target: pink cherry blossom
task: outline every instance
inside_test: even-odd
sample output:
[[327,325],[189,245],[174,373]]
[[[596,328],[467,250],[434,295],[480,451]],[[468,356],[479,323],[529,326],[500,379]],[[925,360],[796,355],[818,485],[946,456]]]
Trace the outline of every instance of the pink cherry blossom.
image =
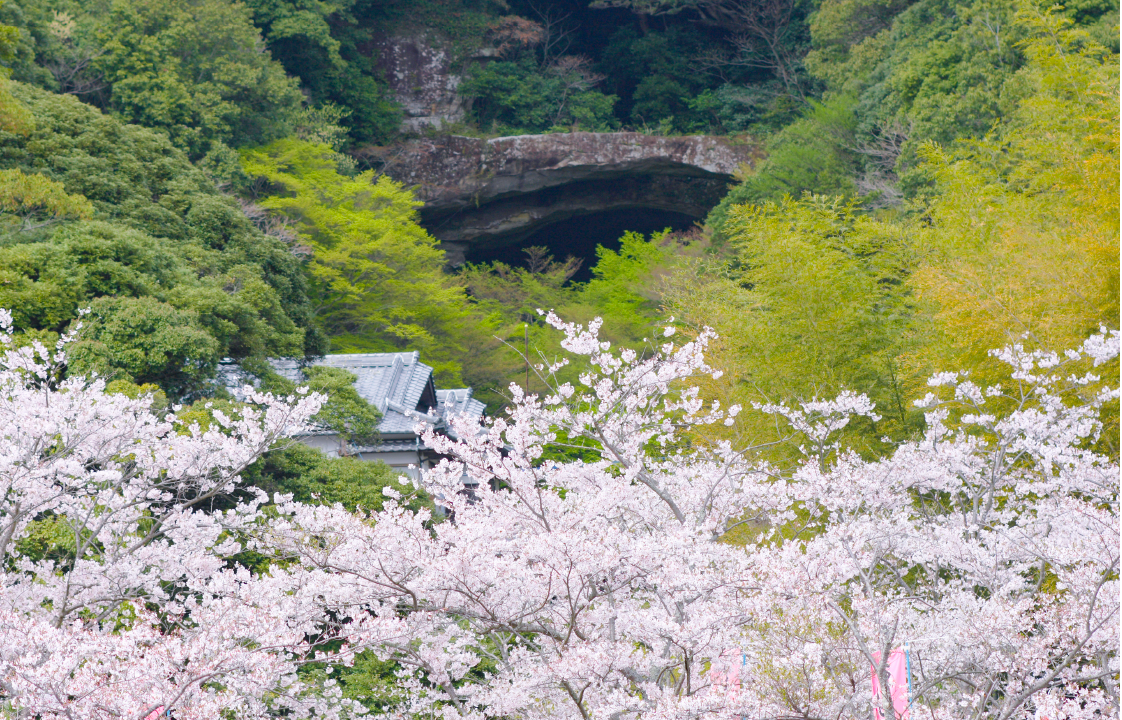
[[[310,694],[295,677],[296,660],[308,655],[307,632],[322,628],[322,608],[300,600],[304,577],[295,574],[257,575],[230,565],[225,558],[241,549],[236,536],[259,521],[258,500],[223,512],[209,512],[210,501],[238,485],[240,472],[279,438],[300,427],[319,407],[319,397],[276,398],[251,392],[252,401],[236,416],[218,416],[218,426],[206,430],[151,412],[151,398],[133,399],[106,392],[102,379],[59,378],[65,341],[54,351],[38,343],[11,350],[10,315],[0,311],[0,343],[9,347],[0,358],[0,595],[0,711],[21,718],[143,718],[162,707],[178,718],[215,718],[228,709],[243,717],[266,717],[285,706],[307,718],[317,713],[337,716],[342,704],[329,693]],[[36,554],[32,532],[53,531],[56,553]]]
[[[598,325],[565,324],[550,312],[546,319],[567,334],[562,347],[589,360],[579,387],[555,382],[542,397],[512,387],[512,411],[482,428],[460,422],[456,441],[429,431],[425,441],[450,456],[420,482],[445,505],[453,520],[436,523],[389,500],[384,511],[370,518],[289,503],[261,546],[273,545],[321,576],[332,613],[349,618],[349,640],[401,665],[402,713],[458,718],[836,718],[871,715],[870,663],[887,687],[885,656],[907,640],[914,658],[914,711],[935,718],[1087,717],[1118,712],[1118,545],[1117,466],[1088,449],[1100,430],[1098,411],[1117,389],[1085,397],[1071,391],[1082,383],[1062,374],[1089,355],[1095,364],[1117,353],[1117,333],[1104,335],[1064,358],[1003,350],[1017,380],[1017,394],[979,392],[959,373],[946,374],[934,386],[951,385],[951,398],[928,397],[929,434],[881,460],[867,461],[843,450],[834,438],[853,414],[874,415],[873,405],[860,395],[759,409],[777,415],[805,440],[806,462],[786,477],[724,442],[703,443],[707,427],[736,415],[702,399],[689,378],[713,372],[702,355],[712,333],[648,356],[612,351],[597,336]],[[545,459],[546,447],[578,443],[598,450],[591,460]],[[756,539],[743,548],[720,541],[737,524],[749,527]],[[722,667],[730,655],[742,659],[734,692]]]
[[[388,711],[396,717],[652,720],[872,717],[870,665],[889,688],[885,658],[907,641],[913,662],[912,713],[935,720],[1079,719],[1118,717],[1118,465],[1096,453],[1102,406],[1119,398],[1094,373],[1118,354],[1118,333],[1104,330],[1073,351],[1043,354],[1015,346],[995,354],[1011,367],[1008,384],[978,388],[962,371],[937,375],[926,398],[927,435],[872,461],[848,452],[836,437],[853,415],[875,416],[874,405],[861,395],[755,408],[788,425],[807,458],[785,474],[711,433],[743,411],[706,400],[691,379],[716,374],[703,360],[711,331],[679,346],[669,341],[648,354],[612,350],[591,325],[566,324],[550,312],[545,319],[565,333],[564,348],[588,361],[577,385],[555,380],[562,363],[538,369],[550,390],[533,396],[513,386],[510,413],[483,426],[458,418],[455,439],[426,430],[425,441],[449,457],[418,481],[443,506],[444,520],[406,507],[391,487],[383,511],[367,516],[277,497],[267,520],[258,499],[218,513],[205,510],[206,501],[237,486],[244,466],[315,412],[319,399],[255,396],[243,411],[207,431],[152,414],[146,401],[108,394],[99,380],[57,379],[57,352],[36,346],[6,353],[0,371],[0,544],[6,562],[0,580],[0,694],[18,717],[143,718],[163,706],[177,718],[211,718],[230,708],[242,716],[342,717],[366,710],[345,702],[333,681],[306,687],[295,674],[314,634],[344,640],[344,650],[319,657],[341,663],[362,648],[396,664],[400,704]],[[47,521],[59,523],[74,545],[65,561],[28,552],[27,538]],[[252,573],[225,560],[245,547],[278,558],[268,573]],[[742,546],[725,541],[734,527],[750,540]],[[894,717],[886,692],[880,711]]]

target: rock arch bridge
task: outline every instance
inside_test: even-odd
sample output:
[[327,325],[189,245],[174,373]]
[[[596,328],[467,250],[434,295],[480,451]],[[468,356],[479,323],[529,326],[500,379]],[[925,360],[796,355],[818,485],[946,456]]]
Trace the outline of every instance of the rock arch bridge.
[[474,252],[517,244],[556,222],[618,210],[641,209],[672,212],[700,219],[721,200],[738,169],[753,165],[760,157],[757,145],[723,137],[704,136],[662,137],[631,133],[577,133],[530,135],[485,139],[451,135],[417,139],[376,153],[389,177],[415,187],[424,204],[420,212],[423,225],[440,241],[452,264],[459,264]]

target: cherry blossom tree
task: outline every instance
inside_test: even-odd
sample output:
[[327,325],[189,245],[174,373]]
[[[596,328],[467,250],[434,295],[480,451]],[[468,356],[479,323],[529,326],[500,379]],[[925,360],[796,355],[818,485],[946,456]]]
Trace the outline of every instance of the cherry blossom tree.
[[[420,482],[446,505],[450,518],[442,523],[391,501],[371,519],[330,508],[286,504],[258,546],[276,549],[314,574],[327,611],[348,621],[349,640],[399,664],[400,714],[453,718],[838,718],[871,715],[871,671],[888,687],[888,652],[908,641],[914,661],[913,711],[934,718],[1099,718],[1118,714],[1118,466],[1090,449],[1100,431],[1099,410],[1119,394],[1072,368],[1104,364],[1118,355],[1118,333],[1104,331],[1064,357],[1011,348],[998,355],[1012,366],[1009,387],[977,388],[959,374],[941,374],[931,382],[953,396],[928,396],[928,435],[881,460],[863,460],[831,439],[855,415],[876,415],[863,396],[759,408],[787,423],[809,457],[794,473],[785,473],[713,437],[707,426],[733,423],[741,408],[705,403],[689,378],[715,371],[703,362],[709,333],[644,357],[627,350],[616,353],[589,328],[564,323],[551,314],[548,321],[565,332],[564,348],[589,362],[578,386],[553,381],[545,396],[526,396],[515,386],[511,413],[483,429],[460,422],[456,442],[430,432],[425,440],[451,457]],[[557,459],[564,446],[578,447],[585,459]],[[733,529],[750,540],[739,545],[728,541]],[[540,368],[548,381],[560,366]]]
[[[1093,373],[1117,364],[1119,333],[1104,330],[1064,356],[1011,347],[996,355],[1011,367],[1003,387],[976,387],[963,373],[938,374],[926,399],[927,435],[881,459],[861,459],[835,439],[854,415],[876,416],[863,395],[753,408],[785,424],[807,458],[791,473],[716,437],[742,410],[704,401],[692,378],[719,373],[704,362],[709,332],[678,346],[667,328],[662,347],[646,355],[611,349],[590,327],[548,321],[565,332],[564,349],[588,361],[577,385],[555,380],[562,363],[539,370],[550,392],[529,397],[516,387],[510,414],[483,427],[459,419],[454,440],[429,431],[425,441],[449,457],[419,482],[445,506],[444,519],[408,509],[392,489],[382,512],[366,516],[278,497],[267,514],[261,497],[219,510],[211,502],[237,488],[239,471],[317,410],[319,398],[273,398],[246,391],[250,401],[236,416],[214,411],[217,426],[205,430],[153,412],[148,402],[107,393],[102,381],[59,377],[61,351],[33,346],[5,352],[0,369],[0,713],[47,718],[141,718],[165,708],[176,718],[351,716],[367,709],[344,702],[332,680],[311,688],[295,674],[300,661],[345,664],[360,647],[396,664],[399,694],[394,716],[461,718],[733,719],[871,717],[872,673],[888,688],[886,657],[908,642],[914,667],[912,712],[938,720],[1101,718],[1118,715],[1118,467],[1095,451],[1103,406],[1119,397]],[[230,559],[247,548],[275,560],[266,572],[253,572]],[[884,693],[884,717],[895,717]]]
[[229,711],[250,719],[286,707],[304,717],[338,714],[338,693],[309,693],[295,677],[296,663],[314,650],[307,637],[325,630],[319,609],[304,599],[303,578],[291,572],[255,574],[227,560],[241,548],[236,537],[259,521],[260,498],[225,511],[212,511],[211,503],[237,486],[239,472],[318,409],[319,397],[277,398],[250,392],[250,402],[236,417],[214,412],[217,424],[207,431],[152,412],[151,399],[107,393],[102,379],[61,378],[66,338],[53,350],[38,343],[13,349],[10,315],[0,310],[0,416],[0,684],[0,718],[144,718],[159,709],[171,710],[175,718],[216,718]]
[[[783,528],[791,540],[773,543],[755,572],[785,622],[747,625],[741,655],[748,666],[769,668],[743,687],[757,714],[815,717],[863,714],[870,666],[875,666],[882,687],[890,687],[886,666],[890,651],[908,641],[913,654],[913,711],[936,718],[1101,717],[1118,715],[1119,583],[1118,466],[1088,449],[1102,428],[1097,418],[1101,405],[1118,399],[1117,387],[1102,389],[1096,374],[1071,372],[1082,364],[1101,365],[1118,356],[1118,333],[1103,331],[1063,357],[1015,346],[994,354],[1011,368],[1009,385],[978,388],[962,373],[942,373],[928,384],[949,389],[945,400],[933,393],[916,403],[928,409],[926,439],[902,447],[890,458],[870,463],[845,453],[827,471],[817,462],[805,463],[786,484],[798,517]],[[799,410],[774,407],[820,448],[831,427]],[[894,717],[886,695],[883,717]]]

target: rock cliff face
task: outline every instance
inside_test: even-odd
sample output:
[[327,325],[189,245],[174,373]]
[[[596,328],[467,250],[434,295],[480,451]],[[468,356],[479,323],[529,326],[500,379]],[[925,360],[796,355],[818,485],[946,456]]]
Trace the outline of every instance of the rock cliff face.
[[385,76],[391,91],[406,113],[401,128],[404,132],[417,132],[431,127],[440,128],[445,124],[459,122],[464,118],[464,102],[457,92],[461,78],[451,70],[452,62],[451,53],[444,42],[425,33],[384,37],[376,40],[376,63]]
[[726,138],[702,136],[666,138],[633,133],[576,133],[502,137],[489,140],[456,136],[419,139],[379,153],[385,172],[395,179],[414,186],[425,204],[421,211],[423,224],[442,242],[452,262],[460,262],[471,248],[494,247],[517,243],[544,226],[576,216],[615,210],[645,208],[674,211],[701,218],[720,200],[738,167],[754,164],[760,155],[757,146],[735,143]]

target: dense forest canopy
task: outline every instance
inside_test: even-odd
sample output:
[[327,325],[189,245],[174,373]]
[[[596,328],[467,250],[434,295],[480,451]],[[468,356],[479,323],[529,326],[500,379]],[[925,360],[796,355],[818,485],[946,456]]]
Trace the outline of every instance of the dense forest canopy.
[[[941,363],[967,356],[977,363],[1015,327],[1043,345],[1066,343],[1099,323],[1117,326],[1114,172],[1098,172],[1117,156],[1117,6],[1106,0],[1085,0],[1059,7],[1007,0],[694,0],[655,2],[632,0],[415,0],[306,3],[296,0],[44,1],[8,1],[0,8],[9,78],[0,155],[5,177],[2,301],[28,333],[61,333],[89,307],[74,367],[160,388],[173,399],[200,399],[221,390],[207,384],[219,359],[312,356],[329,351],[420,349],[443,381],[474,384],[498,408],[504,386],[528,363],[508,346],[517,339],[537,348],[548,334],[534,311],[551,306],[580,321],[604,315],[609,338],[639,347],[659,318],[717,327],[728,340],[737,384],[771,400],[846,387],[868,392],[891,412],[894,438],[919,422],[906,408],[921,378]],[[594,257],[555,260],[532,248],[523,262],[445,268],[439,246],[416,221],[417,201],[370,163],[369,146],[406,139],[400,108],[377,62],[378,42],[395,33],[422,33],[447,51],[469,111],[453,132],[480,134],[629,129],[650,133],[730,134],[764,145],[765,154],[696,231],[624,240]],[[1071,266],[1063,279],[1047,279],[1053,257]],[[571,280],[581,262],[592,281]]]

